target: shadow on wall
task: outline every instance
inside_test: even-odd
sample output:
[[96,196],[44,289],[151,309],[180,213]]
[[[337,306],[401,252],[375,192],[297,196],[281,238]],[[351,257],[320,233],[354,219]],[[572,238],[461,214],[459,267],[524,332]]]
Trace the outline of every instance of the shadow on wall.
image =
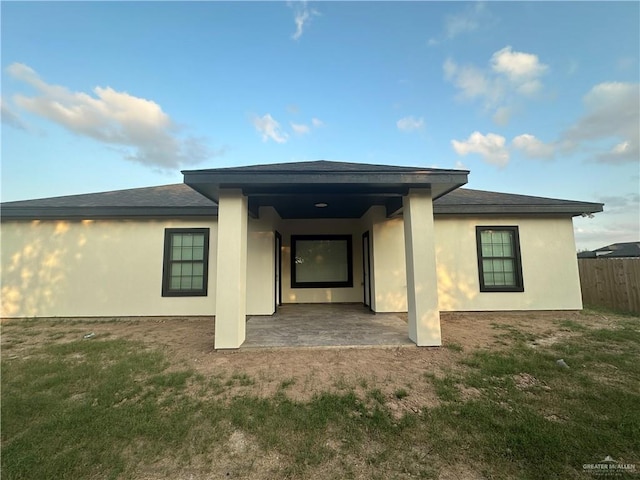
[[388,312],[407,312],[406,274],[404,270],[394,270],[391,276],[394,280],[392,285],[398,285],[395,289],[388,288],[378,292],[378,287],[376,287],[376,311],[381,313]]
[[[141,302],[153,301],[149,294],[160,292],[162,264],[161,247],[162,238],[158,239],[158,246],[152,249],[143,241],[136,241],[138,232],[132,222],[122,222],[106,225],[100,221],[100,229],[94,220],[70,221],[36,221],[28,222],[8,222],[3,224],[1,288],[2,302],[0,313],[3,317],[71,316],[89,316],[122,310],[126,299]],[[157,275],[150,276],[153,268],[157,268]],[[153,235],[162,235],[154,230]]]
[[[436,247],[438,292],[439,308],[443,311],[451,311],[467,309],[469,304],[479,295],[479,281],[477,277],[477,269],[476,264],[471,265],[463,264],[469,262],[468,256],[454,255],[451,249],[445,250],[440,247]],[[471,270],[475,272],[476,276],[470,275]]]
[[4,227],[15,226],[16,230],[3,232],[2,271],[2,286],[1,290],[2,300],[0,315],[4,317],[11,316],[37,316],[43,313],[54,311],[61,292],[68,288],[68,275],[72,260],[82,258],[82,248],[88,243],[86,237],[81,233],[72,243],[68,239],[70,224],[64,221],[52,222],[43,222],[35,220],[27,224],[7,223]]
[[377,312],[407,312],[407,288],[406,265],[404,233],[404,224],[402,218],[386,219],[374,225],[374,232],[372,246],[372,251],[374,259],[373,265],[375,305]]

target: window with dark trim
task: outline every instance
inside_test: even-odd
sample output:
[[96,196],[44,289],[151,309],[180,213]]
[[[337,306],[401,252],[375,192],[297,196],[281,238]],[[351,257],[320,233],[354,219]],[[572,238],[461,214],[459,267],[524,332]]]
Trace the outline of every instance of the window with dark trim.
[[477,251],[480,287],[481,292],[524,292],[518,230],[518,226],[476,226]]
[[209,228],[169,228],[165,230],[162,296],[207,296],[209,243]]
[[325,288],[332,287],[336,288],[353,286],[352,256],[352,237],[348,235],[291,235],[291,288]]

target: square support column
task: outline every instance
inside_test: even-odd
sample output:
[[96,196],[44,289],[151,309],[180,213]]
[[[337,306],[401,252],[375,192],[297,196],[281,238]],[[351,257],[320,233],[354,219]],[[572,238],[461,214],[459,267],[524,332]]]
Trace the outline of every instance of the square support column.
[[441,335],[438,299],[433,210],[431,194],[428,189],[411,189],[403,199],[403,206],[407,291],[409,338],[419,346],[441,346]]
[[246,331],[246,305],[247,248],[248,204],[247,199],[239,189],[221,189],[219,194],[218,209],[218,221],[216,303],[215,328],[215,349],[228,349],[239,348],[245,339]]

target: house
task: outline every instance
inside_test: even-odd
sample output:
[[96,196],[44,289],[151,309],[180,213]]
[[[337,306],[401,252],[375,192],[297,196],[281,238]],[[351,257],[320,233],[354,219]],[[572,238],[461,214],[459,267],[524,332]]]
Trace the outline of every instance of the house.
[[578,252],[578,258],[636,258],[640,257],[640,242],[624,242],[622,243],[616,243],[590,251]]
[[440,346],[440,311],[575,310],[582,308],[572,217],[603,211],[601,204],[463,189],[469,171],[322,161],[183,171],[185,184],[2,203],[2,317],[99,316],[215,316],[215,348],[238,348],[245,339],[246,315],[272,315],[281,303],[362,303],[375,312],[408,312],[408,337],[419,346]]

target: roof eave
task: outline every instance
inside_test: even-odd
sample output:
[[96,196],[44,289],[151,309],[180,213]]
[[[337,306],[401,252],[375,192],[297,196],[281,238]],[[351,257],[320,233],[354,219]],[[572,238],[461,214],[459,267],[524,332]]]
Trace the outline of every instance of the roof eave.
[[414,172],[341,172],[313,171],[306,172],[292,171],[267,172],[251,173],[194,171],[183,171],[185,183],[212,183],[224,185],[285,184],[297,183],[301,181],[308,183],[338,183],[342,184],[385,183],[430,183],[437,179],[439,183],[447,183],[459,181],[463,177],[466,183],[468,171],[448,170],[433,171],[423,170],[418,170]]
[[518,215],[537,215],[544,214],[570,216],[579,216],[584,214],[588,215],[603,211],[603,204],[591,203],[583,203],[577,202],[570,205],[480,205],[476,204],[472,205],[442,205],[434,204],[434,214],[468,215],[473,214]]
[[94,219],[154,217],[183,217],[187,216],[196,217],[207,217],[216,216],[218,211],[217,207],[11,207],[2,209],[0,219],[5,220],[29,220],[44,219],[48,220],[57,219],[63,220],[70,219]]

